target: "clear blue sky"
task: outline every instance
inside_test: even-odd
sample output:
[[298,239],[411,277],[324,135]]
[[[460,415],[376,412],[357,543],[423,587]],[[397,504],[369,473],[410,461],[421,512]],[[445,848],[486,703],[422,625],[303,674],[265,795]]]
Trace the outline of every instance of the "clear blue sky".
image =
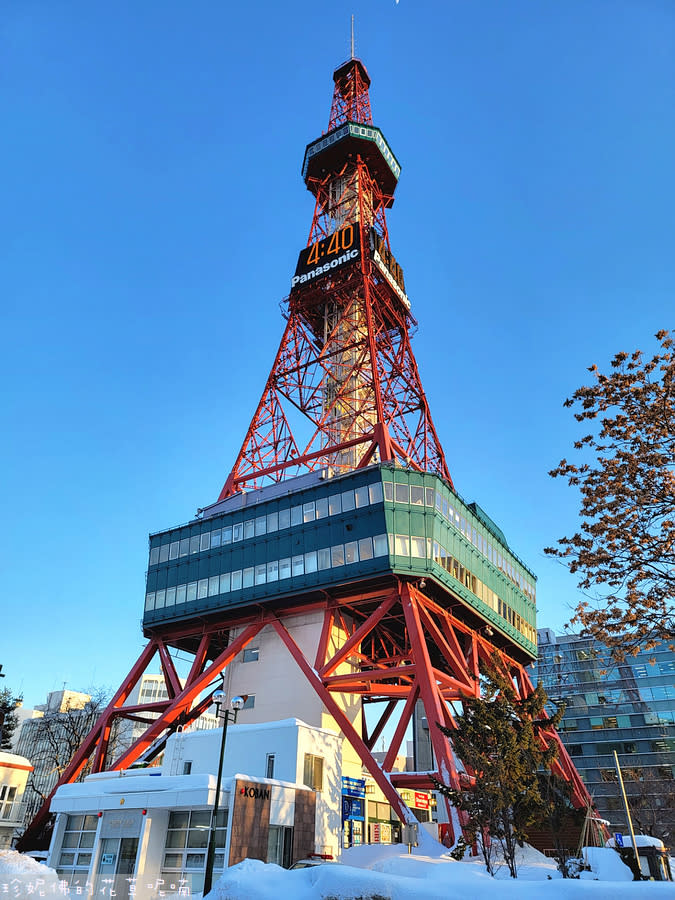
[[299,176],[304,147],[327,127],[334,67],[349,55],[349,16],[356,14],[356,50],[369,69],[374,117],[404,167],[388,227],[420,325],[413,347],[457,490],[468,500],[477,500],[501,526],[515,551],[539,573],[540,624],[562,627],[577,596],[574,579],[541,549],[576,527],[577,501],[568,488],[546,476],[579,434],[563,399],[588,378],[585,367],[637,346],[652,350],[655,330],[673,325],[675,175],[675,4],[670,0],[378,0],[239,4],[172,0],[84,4],[25,1],[5,6],[1,33],[3,214],[0,222],[2,479],[0,660],[9,686],[33,705],[59,687],[118,686],[143,645],[141,629],[148,533],[186,521],[218,495],[252,415],[281,334],[280,303],[308,232],[313,204]]

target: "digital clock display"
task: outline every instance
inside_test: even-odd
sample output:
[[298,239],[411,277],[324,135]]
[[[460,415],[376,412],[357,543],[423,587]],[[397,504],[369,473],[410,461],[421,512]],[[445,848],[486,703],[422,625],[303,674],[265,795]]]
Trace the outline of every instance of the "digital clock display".
[[296,269],[291,284],[292,288],[316,279],[360,257],[360,251],[357,228],[350,224],[326,237],[318,240],[300,252]]

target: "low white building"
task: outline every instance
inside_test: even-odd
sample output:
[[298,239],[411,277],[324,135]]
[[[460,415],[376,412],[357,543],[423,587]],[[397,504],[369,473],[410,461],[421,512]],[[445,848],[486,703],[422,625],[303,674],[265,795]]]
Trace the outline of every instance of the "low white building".
[[28,777],[33,769],[30,760],[20,755],[0,750],[0,850],[10,848],[16,829],[23,825],[24,809],[24,794]]
[[[221,729],[174,734],[168,741],[162,766],[96,774],[79,783],[60,786],[50,805],[57,817],[48,862],[67,883],[107,896],[150,898],[170,893],[201,894],[216,790]],[[342,738],[330,730],[308,726],[295,718],[274,722],[230,726],[227,735],[218,817],[214,823],[216,839],[215,878],[224,867],[249,857],[286,865],[313,852],[339,856],[341,834]]]

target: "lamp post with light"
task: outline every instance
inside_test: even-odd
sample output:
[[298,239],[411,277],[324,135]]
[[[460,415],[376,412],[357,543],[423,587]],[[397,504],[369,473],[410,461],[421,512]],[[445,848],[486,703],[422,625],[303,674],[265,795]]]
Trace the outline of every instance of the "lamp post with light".
[[236,723],[238,711],[244,707],[247,696],[236,696],[231,699],[232,711],[226,709],[221,718],[221,708],[225,695],[223,689],[218,689],[212,694],[216,705],[216,716],[223,720],[215,798],[210,828],[203,892],[204,897],[210,892],[212,885],[216,843],[216,828],[221,786],[224,755],[228,722]]

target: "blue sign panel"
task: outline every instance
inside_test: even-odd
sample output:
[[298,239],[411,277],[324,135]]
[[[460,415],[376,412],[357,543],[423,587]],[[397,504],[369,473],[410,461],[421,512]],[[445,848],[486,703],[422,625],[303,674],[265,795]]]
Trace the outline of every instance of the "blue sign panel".
[[354,799],[344,796],[342,798],[342,820],[346,821],[350,820],[355,821],[365,821],[364,810],[364,800],[360,799]]
[[624,846],[623,836],[622,833],[614,833],[615,843],[617,847],[623,848]]
[[342,776],[342,795],[344,796],[358,798],[365,798],[365,779],[359,779],[346,777]]

